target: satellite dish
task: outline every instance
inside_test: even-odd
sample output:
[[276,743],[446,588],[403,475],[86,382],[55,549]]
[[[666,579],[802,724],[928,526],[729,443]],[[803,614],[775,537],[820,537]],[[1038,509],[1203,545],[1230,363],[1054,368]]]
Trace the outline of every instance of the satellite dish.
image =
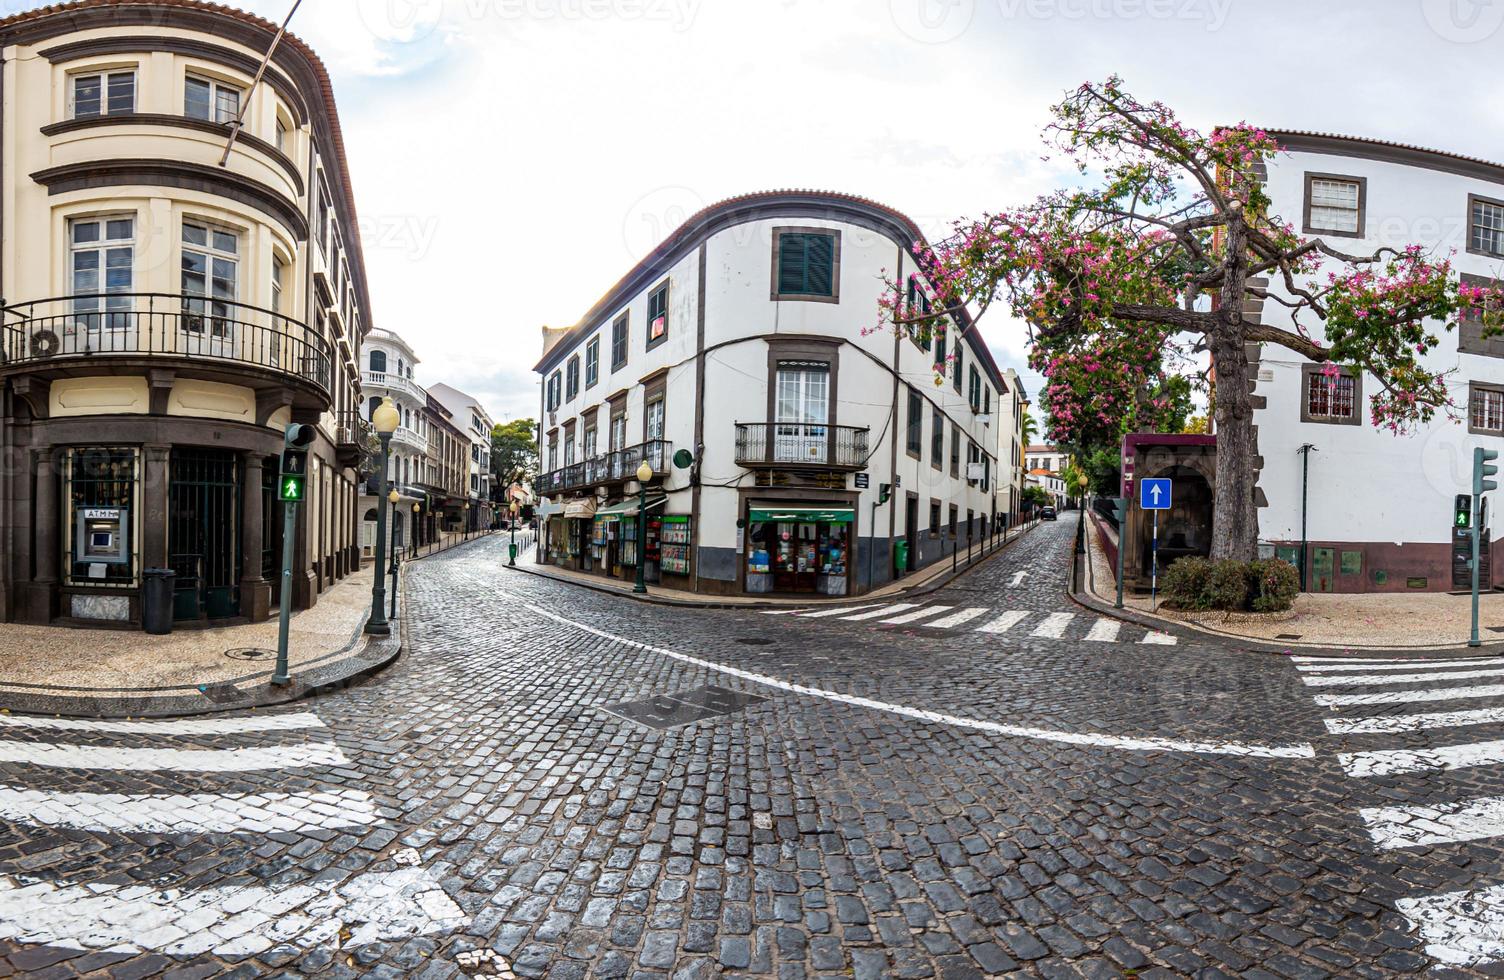
[[674,455],[672,461],[674,466],[681,469],[687,469],[694,463],[694,455],[688,449],[680,449]]

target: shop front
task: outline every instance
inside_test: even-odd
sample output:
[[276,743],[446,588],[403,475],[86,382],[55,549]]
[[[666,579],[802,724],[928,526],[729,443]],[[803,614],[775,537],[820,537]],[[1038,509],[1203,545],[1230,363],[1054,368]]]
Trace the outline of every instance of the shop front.
[[756,594],[774,593],[843,596],[851,593],[849,569],[851,549],[855,542],[855,508],[762,504],[753,502],[746,513],[745,592]]
[[[639,499],[633,498],[599,509],[595,515],[591,545],[595,571],[603,575],[624,580],[635,579],[638,558]],[[658,495],[647,500],[645,581],[659,582],[662,569],[661,540],[664,521],[682,519],[666,517],[662,513],[668,498]]]
[[596,504],[594,498],[582,497],[564,501],[560,513],[550,518],[548,525],[548,555],[549,563],[559,567],[580,570],[591,570],[590,547],[591,535],[596,511]]

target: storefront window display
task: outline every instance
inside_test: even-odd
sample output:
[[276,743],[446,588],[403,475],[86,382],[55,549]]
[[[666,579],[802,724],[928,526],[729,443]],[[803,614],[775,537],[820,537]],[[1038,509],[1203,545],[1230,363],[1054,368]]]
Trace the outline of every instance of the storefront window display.
[[689,557],[691,538],[691,525],[689,515],[665,515],[660,519],[659,538],[659,555],[660,570],[665,574],[688,575],[690,570]]
[[775,509],[754,509],[750,512],[747,539],[746,591],[844,595],[849,593],[848,565],[854,510],[791,507]]
[[69,580],[76,584],[126,586],[134,584],[136,575],[135,513],[140,509],[135,504],[137,455],[135,449],[75,449],[69,453],[66,495],[70,508],[64,525],[70,557]]

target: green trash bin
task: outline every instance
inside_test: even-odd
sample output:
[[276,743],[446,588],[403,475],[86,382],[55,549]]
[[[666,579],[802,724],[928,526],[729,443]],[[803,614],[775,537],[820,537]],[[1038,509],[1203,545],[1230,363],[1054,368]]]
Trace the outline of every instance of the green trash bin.
[[518,551],[517,545],[514,543],[509,543],[509,561],[514,564]]
[[909,544],[907,540],[897,540],[894,546],[894,569],[895,577],[899,577],[903,575],[907,569],[909,552]]

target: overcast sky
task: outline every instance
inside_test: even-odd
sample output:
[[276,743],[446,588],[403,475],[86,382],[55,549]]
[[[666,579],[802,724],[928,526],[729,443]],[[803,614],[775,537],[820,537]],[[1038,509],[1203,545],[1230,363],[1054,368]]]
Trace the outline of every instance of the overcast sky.
[[[910,215],[928,232],[941,232],[953,218],[1020,204],[1074,176],[1040,160],[1039,132],[1048,106],[1070,87],[1117,72],[1140,97],[1165,100],[1197,127],[1245,119],[1269,126],[1365,135],[1504,160],[1504,107],[1495,79],[1504,41],[1504,0],[305,0],[292,25],[324,57],[334,79],[363,230],[376,324],[402,333],[418,350],[422,382],[446,381],[479,396],[500,419],[536,414],[540,325],[572,325],[610,285],[689,213],[726,196],[783,186],[831,189],[875,198]],[[1024,369],[1023,328],[992,312],[981,324],[1001,363]],[[292,0],[238,0],[268,18],[281,20]]]

